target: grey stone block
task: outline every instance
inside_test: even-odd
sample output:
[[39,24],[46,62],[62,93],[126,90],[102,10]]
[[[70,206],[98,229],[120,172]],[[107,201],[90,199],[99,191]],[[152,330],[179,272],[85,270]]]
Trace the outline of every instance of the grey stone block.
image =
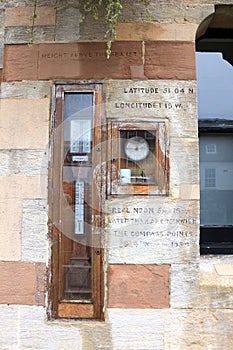
[[22,99],[31,99],[36,98],[34,99],[43,98],[48,98],[50,97],[51,89],[50,82],[48,81],[24,81],[20,82],[12,82],[14,83],[8,82],[4,82],[1,84],[0,99],[13,98],[13,99],[17,98]]
[[59,41],[66,42],[70,42],[79,40],[80,33],[79,35],[80,12],[79,9],[75,7],[70,7],[68,8],[58,8],[57,11],[56,23],[55,40],[59,42]]
[[34,176],[47,175],[48,169],[48,159],[46,150],[0,150],[0,176],[22,175],[29,176]]
[[[9,27],[5,29],[5,44],[12,44],[29,43],[30,39],[31,39],[31,35],[26,32],[26,31],[28,27]],[[55,33],[55,27],[53,26],[48,26],[46,27],[42,26],[38,26],[34,28],[33,38],[33,42],[35,43],[40,42],[47,42],[54,41]]]
[[28,199],[23,201],[23,207],[22,230],[22,261],[39,262],[46,262],[47,256],[47,204],[46,200],[42,199]]

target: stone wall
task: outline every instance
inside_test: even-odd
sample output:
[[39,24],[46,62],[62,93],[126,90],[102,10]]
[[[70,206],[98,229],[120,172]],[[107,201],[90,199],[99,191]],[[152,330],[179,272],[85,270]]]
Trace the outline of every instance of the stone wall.
[[[117,37],[109,60],[105,59],[104,24],[93,21],[88,14],[85,23],[79,23],[82,7],[79,1],[38,0],[38,17],[36,21],[34,43],[32,47],[27,46],[28,36],[25,31],[30,24],[29,17],[33,10],[33,1],[25,0],[18,1],[10,0],[0,4],[0,60],[2,68],[0,118],[0,212],[1,221],[0,244],[0,302],[1,328],[0,349],[33,349],[90,350],[95,349],[164,350],[209,349],[213,350],[232,349],[233,337],[231,327],[233,320],[233,261],[231,256],[199,257],[199,190],[197,112],[195,61],[195,35],[200,23],[212,13],[216,4],[233,4],[232,1],[152,1],[150,7],[151,21],[146,23],[146,13],[140,1],[124,2],[126,9],[117,28]],[[56,80],[70,81],[87,80],[102,81],[105,85],[105,110],[107,119],[146,118],[156,120],[165,120],[168,126],[170,157],[169,196],[147,196],[107,197],[105,205],[106,216],[105,233],[105,321],[61,320],[49,321],[46,314],[48,310],[47,282],[50,266],[51,243],[48,237],[48,171],[51,154],[50,146],[52,86]],[[156,95],[145,92],[148,87],[150,91],[157,89]]]

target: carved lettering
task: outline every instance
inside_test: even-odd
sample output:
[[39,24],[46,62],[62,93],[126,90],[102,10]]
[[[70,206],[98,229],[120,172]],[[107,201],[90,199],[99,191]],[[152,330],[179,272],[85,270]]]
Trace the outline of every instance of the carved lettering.
[[194,89],[192,88],[177,88],[179,87],[174,88],[166,87],[162,88],[156,87],[134,87],[130,86],[128,87],[124,87],[123,89],[123,93],[131,95],[132,94],[136,94],[140,95],[145,94],[151,95],[158,94],[173,94],[177,95],[178,94],[182,95],[187,94],[192,94],[194,93]]
[[119,113],[120,109],[123,112],[128,112],[129,111],[133,113],[139,110],[144,110],[147,114],[147,112],[155,110],[160,111],[171,111],[178,112],[187,109],[187,103],[190,103],[190,95],[194,93],[194,88],[185,85],[177,86],[175,85],[167,86],[163,84],[153,83],[158,85],[151,85],[146,82],[144,87],[142,82],[137,85],[132,83],[128,85],[120,86],[119,87],[114,98],[111,102],[114,109],[115,109],[115,113]]
[[[106,58],[106,52],[104,51],[74,51],[70,52],[51,52],[41,53],[41,59],[46,60],[51,60],[51,59],[55,60],[70,59],[75,59],[79,60],[80,59],[85,59]],[[133,58],[137,56],[139,54],[135,51],[131,52],[129,51],[123,52],[125,51],[116,52],[118,51],[114,51],[111,53],[111,57],[126,57]]]
[[155,94],[159,93],[157,86],[156,88],[137,87],[131,87],[129,88],[124,88],[124,93],[127,94]]
[[116,243],[118,247],[147,247],[156,245],[156,247],[166,247],[172,249],[184,249],[190,247],[194,238],[198,222],[197,218],[187,216],[187,212],[184,207],[176,206],[159,206],[157,207],[127,206],[121,207],[111,207],[109,219],[108,221],[111,226],[110,235],[119,243]]
[[182,108],[182,104],[181,103],[177,104],[173,104],[169,102],[163,103],[165,102],[116,102],[115,104],[115,108],[120,109],[180,109]]

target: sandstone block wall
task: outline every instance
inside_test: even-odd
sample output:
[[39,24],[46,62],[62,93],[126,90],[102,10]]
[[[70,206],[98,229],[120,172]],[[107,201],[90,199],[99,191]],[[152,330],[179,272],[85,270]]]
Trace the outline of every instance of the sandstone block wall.
[[[1,69],[0,121],[0,276],[1,349],[33,349],[90,350],[95,349],[124,350],[181,350],[192,349],[215,350],[232,350],[233,338],[231,326],[233,319],[233,260],[231,256],[199,257],[199,189],[198,156],[197,102],[195,55],[195,34],[200,23],[214,11],[214,5],[228,4],[233,5],[232,1],[152,1],[150,5],[151,21],[146,23],[146,13],[140,1],[124,2],[126,8],[117,27],[117,36],[112,48],[112,55],[108,61],[105,57],[104,22],[94,22],[89,14],[81,25],[79,20],[82,13],[82,2],[74,1],[38,0],[38,17],[35,24],[34,46],[27,47],[28,37],[25,31],[30,24],[29,17],[33,10],[33,0],[10,0],[0,4],[0,63]],[[105,86],[105,119],[149,119],[166,121],[168,127],[170,158],[169,196],[149,196],[107,197],[105,204],[106,217],[105,230],[105,321],[64,320],[48,321],[46,314],[49,308],[49,301],[47,297],[47,280],[50,269],[51,243],[48,236],[48,171],[51,154],[50,141],[53,82],[59,80],[66,81],[83,80],[102,81]],[[158,89],[156,95],[143,92],[139,89]]]

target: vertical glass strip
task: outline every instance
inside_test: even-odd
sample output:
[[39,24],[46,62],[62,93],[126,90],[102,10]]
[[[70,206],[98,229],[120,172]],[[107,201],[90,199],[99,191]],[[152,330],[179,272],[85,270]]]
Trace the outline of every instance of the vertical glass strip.
[[62,218],[62,229],[60,254],[61,268],[61,301],[67,301],[92,302],[92,273],[91,238],[92,216],[92,143],[93,111],[93,92],[83,92],[69,92],[65,93],[64,102],[64,146],[63,150],[64,156],[63,175],[63,191]]

